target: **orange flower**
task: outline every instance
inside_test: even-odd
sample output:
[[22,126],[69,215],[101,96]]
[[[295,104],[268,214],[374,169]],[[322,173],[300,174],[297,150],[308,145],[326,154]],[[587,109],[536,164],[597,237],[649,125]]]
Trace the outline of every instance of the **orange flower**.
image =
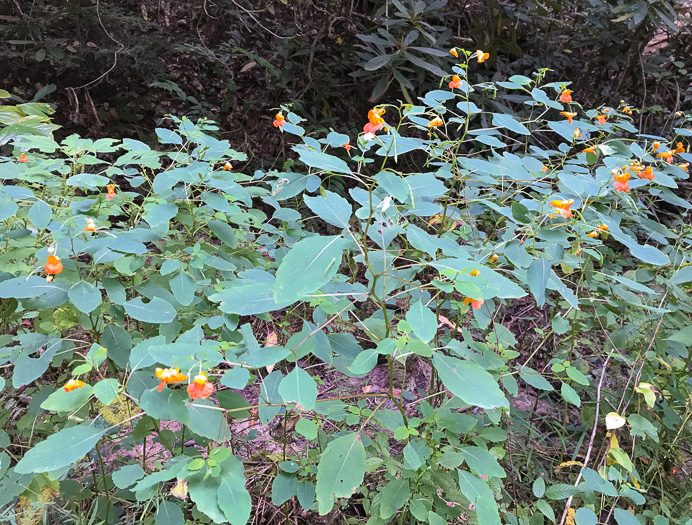
[[186,380],[189,378],[183,374],[181,374],[179,368],[156,368],[155,373],[156,377],[161,380],[161,382],[157,389],[160,393],[167,383],[181,382]]
[[685,152],[685,149],[682,143],[683,142],[678,142],[674,151],[674,153],[679,154]]
[[572,120],[577,114],[573,112],[562,111],[564,112],[560,112],[560,115],[564,116],[568,119],[568,123],[572,123]]
[[595,146],[590,146],[592,147],[588,147],[582,150],[582,152],[587,153],[591,153],[595,152],[596,149]]
[[285,118],[282,113],[281,110],[280,112],[276,114],[275,119],[273,122],[274,127],[278,127],[280,128],[284,126],[286,122],[285,123]]
[[483,62],[487,59],[489,58],[489,53],[481,51],[480,49],[476,51],[476,54],[478,62],[478,63],[482,63]]
[[187,390],[190,397],[194,400],[200,398],[205,399],[209,397],[214,390],[214,386],[208,382],[207,376],[204,372],[200,372],[200,374],[194,377],[193,382],[188,385]]
[[470,271],[468,275],[473,276],[480,276],[480,271],[476,269],[474,270]]
[[652,180],[656,177],[655,176],[651,167],[646,167],[643,171],[643,172],[638,173],[639,176],[644,179]]
[[22,163],[24,163],[28,161],[28,160],[27,156],[23,153],[22,153],[19,158],[19,162]]
[[578,128],[574,130],[573,135],[576,138],[582,138],[582,136],[579,128]]
[[657,157],[665,159],[668,163],[672,163],[673,151],[671,150],[672,151],[668,151],[662,152],[657,154]]
[[619,192],[628,192],[630,188],[628,182],[630,178],[630,173],[622,173],[614,176],[614,189]]
[[95,232],[96,230],[96,225],[93,219],[89,218],[86,220],[87,224],[84,229],[84,232]]
[[107,185],[107,192],[108,192],[106,196],[108,200],[112,200],[116,195],[115,190],[115,185],[109,184],[111,185]]
[[463,305],[471,304],[472,308],[477,310],[481,308],[485,300],[481,299],[473,299],[469,297],[465,297],[463,301]]
[[453,48],[448,52],[451,54],[456,58],[458,58],[458,53],[456,49],[457,48]]
[[223,171],[228,171],[232,170],[232,164],[231,166],[230,162],[226,162],[223,167]]
[[612,110],[609,108],[604,108],[603,111],[603,113],[608,113]]
[[453,75],[452,79],[449,83],[449,88],[452,89],[458,89],[462,87],[462,82],[461,78],[457,75]]
[[80,380],[78,379],[70,379],[64,386],[64,391],[68,393],[72,391],[73,390],[86,386],[86,384]]
[[689,172],[688,167],[689,167],[689,163],[683,163],[685,164],[681,164],[678,166],[684,170],[684,171]]
[[490,262],[495,262],[499,259],[498,255],[494,255],[490,258]]
[[609,227],[605,224],[601,224],[598,228],[599,230],[607,232],[608,230],[609,232]]
[[49,255],[47,258],[47,262],[44,266],[45,273],[49,275],[57,275],[63,271],[63,266],[61,262],[60,258],[54,255]]
[[586,235],[591,238],[598,238],[599,234],[599,232],[595,230]]
[[596,119],[597,119],[599,125],[602,125],[606,123],[606,115],[600,114],[602,115],[596,115]]
[[438,116],[439,117],[436,117],[429,122],[427,126],[430,127],[438,127],[444,124],[443,120]]
[[652,143],[653,151],[654,152],[655,152],[659,149],[661,144],[657,141],[656,141]]
[[545,173],[546,171],[547,173],[548,169],[544,164],[541,169],[541,171]]
[[626,106],[622,109],[623,114],[624,113],[630,115],[632,114],[632,111],[630,107]]
[[385,112],[385,108],[375,108],[368,111],[368,118],[369,122],[365,124],[363,129],[365,134],[364,139],[366,140],[370,140],[374,137],[376,132],[383,128],[385,124],[384,120],[382,116]]
[[348,151],[350,151],[351,147],[349,143],[347,143],[342,146]]
[[[573,205],[575,201],[572,198],[567,200],[554,200],[549,203],[550,206],[555,207],[559,215],[566,219],[573,217],[573,213],[570,209],[571,205]],[[553,214],[551,217],[556,217],[558,216]]]
[[572,102],[571,92],[572,91],[568,89],[564,89],[560,95],[560,101],[564,103],[568,103]]

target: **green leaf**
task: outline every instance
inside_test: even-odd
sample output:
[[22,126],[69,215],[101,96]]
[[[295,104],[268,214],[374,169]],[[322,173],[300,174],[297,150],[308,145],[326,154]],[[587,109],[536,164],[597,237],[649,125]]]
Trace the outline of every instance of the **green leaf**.
[[170,501],[160,501],[155,517],[155,525],[185,525],[185,519],[182,511],[178,505]]
[[493,376],[477,364],[446,356],[439,351],[433,355],[433,363],[443,383],[453,394],[461,399],[466,403],[488,409],[499,407],[509,408],[509,404]]
[[[282,373],[278,371],[274,371],[263,379],[260,385],[259,405],[266,404],[273,404],[282,403],[282,397],[279,393],[279,387],[284,377]],[[258,406],[258,415],[261,422],[266,425],[273,420],[276,415],[280,412],[282,406]]]
[[447,525],[447,521],[438,514],[433,511],[429,511],[427,515],[427,520],[430,525]]
[[335,276],[340,265],[345,242],[341,236],[315,236],[301,240],[293,246],[283,259],[277,271],[274,286],[274,297],[277,302],[298,301],[327,283]]
[[577,525],[597,525],[598,521],[598,516],[594,512],[589,509],[585,507],[581,507],[576,511],[575,520]]
[[222,441],[229,438],[230,434],[223,412],[216,407],[213,402],[207,399],[197,399],[191,404],[187,406],[189,420],[188,425],[191,430],[201,436],[217,441]]
[[315,197],[305,196],[304,200],[307,206],[316,214],[321,218],[328,223],[341,228],[348,229],[350,220],[352,213],[352,206],[346,199],[333,192],[324,189],[324,196],[317,196]]
[[99,401],[105,405],[110,405],[117,397],[119,390],[119,384],[117,380],[113,378],[106,378],[95,384],[93,388],[93,393]]
[[53,392],[41,403],[40,407],[45,410],[57,412],[71,412],[76,410],[85,405],[93,393],[93,388],[89,385],[85,385],[84,387],[75,389],[67,393],[63,388],[59,388]]
[[176,311],[170,303],[158,297],[154,297],[149,303],[144,303],[140,297],[125,302],[124,307],[127,314],[134,319],[142,322],[158,324],[163,323],[171,323],[176,317]]
[[686,283],[692,281],[692,265],[690,265],[679,268],[676,272],[671,278],[671,283],[676,284],[681,284]]
[[171,290],[176,300],[184,306],[189,306],[193,302],[195,294],[198,288],[198,287],[194,279],[188,273],[181,270],[176,276],[171,279],[170,284]]
[[493,113],[493,117],[492,122],[494,126],[503,127],[518,134],[525,135],[530,135],[531,133],[525,126],[516,120],[510,115],[506,114]]
[[572,485],[564,484],[555,484],[548,487],[545,492],[545,497],[552,500],[560,500],[565,499],[578,493],[579,489]]
[[544,500],[541,499],[535,502],[536,508],[548,519],[555,524],[555,515],[553,510],[549,504]]
[[299,434],[303,436],[308,440],[312,440],[317,437],[318,429],[317,425],[312,420],[301,418],[296,424],[295,429]]
[[551,266],[550,262],[546,259],[535,259],[528,268],[527,277],[529,288],[532,294],[535,298],[539,307],[543,306],[545,302],[545,292],[550,274]]
[[367,349],[359,352],[352,364],[348,366],[348,370],[354,375],[361,376],[368,373],[376,366],[379,353],[377,349]]
[[574,405],[580,408],[581,404],[581,401],[576,391],[567,383],[563,382],[561,386],[561,393],[563,398],[566,402]]
[[198,510],[205,514],[216,523],[225,523],[227,518],[218,503],[219,483],[219,479],[208,475],[209,471],[205,469],[187,477],[188,483],[188,490],[191,500],[196,503]]
[[659,440],[656,427],[646,418],[638,414],[631,414],[627,419],[629,424],[631,425],[630,433],[632,436],[651,437],[657,444]]
[[243,464],[241,460],[235,456],[230,456],[220,464],[221,472],[219,477],[218,500],[218,505],[224,513],[228,521],[233,525],[245,525],[249,519],[251,511],[251,498],[248,491],[245,486],[246,482],[244,474]]
[[481,475],[491,477],[498,477],[502,478],[506,477],[506,472],[499,464],[493,455],[489,452],[479,447],[473,446],[459,448],[459,452],[463,455],[465,460],[469,467],[475,470]]
[[107,428],[98,428],[91,426],[86,422],[79,425],[61,430],[36,445],[25,453],[23,458],[18,462],[14,469],[18,474],[24,474],[54,471],[70,465],[76,462],[86,455],[106,432]]
[[416,301],[410,308],[406,315],[406,320],[411,327],[414,334],[420,339],[427,342],[433,339],[437,332],[437,316],[421,301]]
[[256,283],[252,282],[251,284],[243,284],[231,286],[224,290],[209,297],[210,301],[220,302],[219,308],[222,312],[240,315],[254,315],[282,309],[296,301],[283,301],[279,302],[275,300],[273,287],[267,283]]
[[392,55],[385,54],[383,55],[379,55],[367,61],[362,67],[367,71],[375,71],[381,68],[390,62],[392,58]]
[[406,479],[396,479],[389,482],[384,488],[381,493],[380,504],[380,518],[387,520],[394,516],[398,509],[402,507],[410,498],[410,492],[409,481]]
[[28,214],[28,218],[35,227],[39,229],[45,229],[51,221],[53,212],[51,206],[45,202],[38,199],[30,208]]
[[642,525],[639,521],[635,516],[626,510],[621,508],[616,508],[613,513],[617,525]]
[[608,496],[614,497],[618,496],[618,491],[610,481],[604,479],[594,470],[590,468],[585,468],[581,471],[587,490],[594,491],[602,493]]
[[231,248],[236,248],[237,242],[234,229],[226,223],[217,220],[213,220],[208,223],[210,229],[218,239]]
[[272,486],[271,498],[274,505],[281,505],[297,494],[297,476],[283,472],[280,472],[273,481]]
[[131,465],[126,465],[117,470],[112,473],[112,479],[115,486],[121,489],[125,489],[133,485],[145,476],[145,473],[141,466],[137,464],[133,464]]
[[532,488],[535,498],[542,498],[545,494],[546,487],[544,479],[542,477],[538,477],[534,482]]
[[526,382],[530,385],[540,390],[553,391],[554,387],[536,370],[527,366],[525,366],[520,369],[519,376]]
[[297,366],[281,381],[278,391],[285,403],[294,402],[298,403],[306,410],[313,410],[314,408],[318,392],[316,383],[308,373]]
[[303,145],[298,145],[291,148],[299,154],[300,160],[309,166],[316,169],[334,173],[338,173],[350,175],[351,171],[346,162],[339,158],[332,155],[317,151],[309,148]]
[[242,389],[246,386],[250,376],[250,371],[246,368],[238,366],[225,372],[220,381],[223,386],[234,389]]
[[68,297],[71,303],[78,309],[84,313],[88,314],[100,305],[102,297],[100,291],[93,285],[84,281],[80,281],[71,287],[68,291]]
[[323,453],[318,466],[316,493],[318,504],[319,514],[324,515],[332,510],[335,498],[340,497],[350,497],[355,489],[363,482],[366,466],[366,456],[364,447],[359,434],[349,433],[330,442]]
[[307,511],[311,510],[314,504],[315,500],[315,488],[314,484],[307,480],[303,480],[298,483],[297,490],[297,495],[299,503],[303,509]]

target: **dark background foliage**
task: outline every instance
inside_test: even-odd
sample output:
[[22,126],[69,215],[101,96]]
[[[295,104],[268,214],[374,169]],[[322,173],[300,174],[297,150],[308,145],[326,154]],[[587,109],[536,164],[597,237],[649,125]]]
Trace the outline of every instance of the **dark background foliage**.
[[546,66],[550,80],[571,79],[577,100],[589,105],[616,104],[623,98],[640,110],[644,129],[665,129],[675,111],[689,106],[692,95],[688,65],[691,38],[689,26],[690,2],[670,0],[581,0],[574,2],[439,0],[282,0],[260,1],[236,0],[183,2],[143,0],[57,2],[13,0],[0,4],[1,38],[0,82],[18,99],[30,100],[37,96],[58,106],[57,123],[94,136],[119,135],[146,138],[167,113],[217,119],[225,134],[240,149],[254,152],[256,161],[274,158],[281,151],[280,136],[270,131],[274,110],[286,102],[324,127],[356,133],[370,104],[398,100],[415,101],[417,95],[439,84],[441,74],[449,72],[454,59],[446,51],[453,46],[490,51],[491,59],[478,69],[476,80],[505,79],[514,74],[529,75]]

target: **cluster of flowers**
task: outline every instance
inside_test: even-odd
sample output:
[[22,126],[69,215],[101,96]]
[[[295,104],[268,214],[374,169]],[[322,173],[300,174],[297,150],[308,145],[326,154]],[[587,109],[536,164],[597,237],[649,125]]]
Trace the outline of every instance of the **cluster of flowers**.
[[[187,392],[192,400],[209,398],[215,387],[208,381],[206,373],[201,371],[187,387]],[[179,368],[155,368],[155,376],[162,381],[156,389],[160,392],[165,388],[166,384],[181,382],[189,378],[180,372]],[[68,393],[79,388],[85,387],[86,383],[78,379],[71,379],[63,387],[64,391]]]

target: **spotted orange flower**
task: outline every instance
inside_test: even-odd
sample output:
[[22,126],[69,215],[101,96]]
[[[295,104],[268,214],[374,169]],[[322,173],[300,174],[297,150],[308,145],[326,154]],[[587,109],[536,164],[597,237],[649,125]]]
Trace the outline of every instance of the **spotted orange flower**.
[[678,142],[674,151],[676,154],[684,153],[685,151],[684,144],[683,146],[682,142]]
[[112,200],[116,195],[115,190],[115,185],[109,184],[111,185],[107,185],[107,194],[106,196],[108,200]]
[[560,97],[561,102],[565,103],[569,103],[572,102],[571,91],[572,90],[566,89],[561,92]]
[[624,192],[626,193],[630,190],[629,185],[630,173],[621,173],[614,176],[614,189],[618,192]]
[[632,111],[630,107],[629,106],[625,106],[622,110],[623,113],[628,115],[632,115]]
[[638,173],[639,177],[643,178],[644,179],[652,180],[655,178],[655,174],[653,173],[653,169],[650,167],[646,167],[643,171]]
[[599,234],[599,232],[595,230],[587,234],[588,237],[593,238],[598,238]]
[[481,299],[474,299],[469,297],[465,297],[462,304],[466,305],[471,304],[472,308],[477,310],[481,308],[485,300]]
[[545,173],[546,172],[548,171],[548,168],[544,165],[542,165],[541,171]]
[[481,51],[480,49],[476,51],[476,54],[478,62],[478,63],[482,63],[483,62],[487,59],[489,58],[489,53]]
[[590,146],[592,147],[588,147],[582,150],[582,152],[587,153],[591,153],[595,152],[596,148],[595,146]]
[[560,114],[568,119],[568,123],[572,123],[573,118],[577,115],[576,113],[572,112],[562,111],[564,112],[560,112]]
[[78,379],[71,379],[65,384],[63,388],[65,392],[69,393],[73,390],[86,386],[86,384],[80,380]]
[[190,397],[194,400],[200,398],[205,399],[210,396],[214,389],[213,384],[209,383],[206,375],[204,372],[200,372],[200,374],[194,377],[193,381],[188,385],[187,390]]
[[172,383],[185,381],[189,378],[183,374],[181,374],[179,368],[156,368],[155,373],[156,377],[161,380],[161,382],[157,389],[160,393],[162,391],[167,383]]
[[232,170],[232,166],[230,162],[226,162],[223,167],[223,171],[230,171]]
[[89,218],[86,221],[86,225],[84,229],[84,232],[95,232],[96,230],[96,225],[93,219]]
[[602,125],[606,123],[606,115],[600,114],[595,116],[599,125]]
[[448,52],[451,54],[456,58],[458,58],[458,53],[456,49],[457,48],[453,48]]
[[684,171],[689,172],[689,163],[683,163],[685,164],[681,164],[678,166],[684,170]]
[[439,117],[440,116],[436,117],[429,122],[427,126],[430,127],[438,127],[444,124],[444,121]]
[[282,113],[281,110],[280,112],[276,114],[275,119],[273,122],[274,127],[276,127],[280,128],[284,126],[286,122],[285,123],[285,118]]
[[27,156],[23,153],[22,153],[19,158],[19,162],[22,163],[26,163],[28,160]]
[[350,151],[351,147],[352,146],[348,143],[347,143],[342,146],[348,151]]
[[660,148],[661,144],[657,141],[656,141],[652,143],[653,151],[654,152],[655,152]]
[[496,255],[494,255],[490,258],[490,262],[495,262],[499,259],[498,255],[494,254]]
[[59,275],[63,270],[63,266],[61,262],[60,258],[54,255],[50,255],[47,257],[47,261],[44,267],[44,272],[50,276]]
[[480,271],[476,269],[474,270],[470,271],[468,275],[473,276],[480,276]]
[[609,231],[609,229],[608,225],[604,224],[602,224],[597,228],[600,230],[605,232]]
[[665,151],[657,154],[657,157],[665,160],[669,163],[672,163],[673,157],[673,153],[675,153],[671,150],[669,151]]
[[579,128],[578,128],[574,130],[573,135],[576,138],[582,138],[582,136],[581,132]]
[[[574,217],[570,207],[575,203],[574,199],[570,199],[566,200],[553,200],[548,204],[556,209],[556,213],[566,219]],[[558,217],[554,213],[551,217]]]
[[462,87],[462,79],[457,75],[453,75],[452,79],[449,83],[449,88],[452,89],[458,89]]

